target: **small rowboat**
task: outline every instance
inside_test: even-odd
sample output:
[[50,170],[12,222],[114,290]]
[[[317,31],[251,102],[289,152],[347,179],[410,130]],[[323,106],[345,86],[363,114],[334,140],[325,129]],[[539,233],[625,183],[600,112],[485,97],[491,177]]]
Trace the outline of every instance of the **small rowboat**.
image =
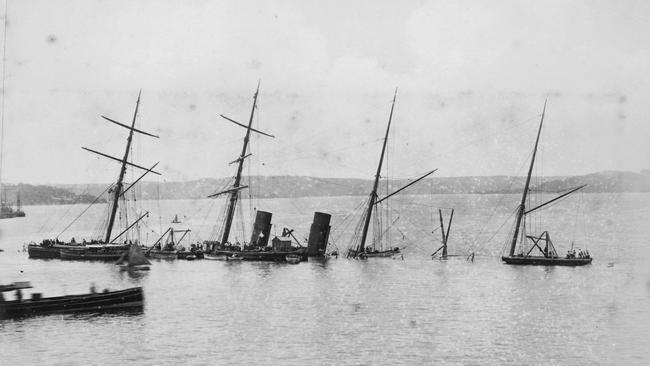
[[301,262],[301,256],[294,254],[289,254],[285,256],[286,263],[287,262],[291,264],[297,264]]

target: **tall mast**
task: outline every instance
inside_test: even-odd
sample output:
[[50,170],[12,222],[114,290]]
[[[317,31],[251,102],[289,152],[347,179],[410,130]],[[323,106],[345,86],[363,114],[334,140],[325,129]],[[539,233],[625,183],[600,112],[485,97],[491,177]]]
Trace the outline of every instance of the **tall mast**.
[[250,115],[249,121],[246,132],[241,153],[238,159],[238,166],[232,191],[230,193],[229,203],[221,243],[224,244],[228,242],[229,237],[237,201],[239,196],[239,190],[244,161],[246,156],[253,119],[260,85],[259,82],[254,96],[254,100]]
[[373,188],[370,194],[369,204],[367,208],[365,220],[358,252],[363,252],[365,248],[365,244],[370,223],[373,208],[375,204],[377,197],[377,190],[384,157],[390,128],[394,109],[397,91],[396,87],[392,104],[387,127],[383,144],[380,158],[374,181]]
[[120,198],[123,186],[123,181],[126,171],[128,156],[130,151],[133,133],[139,105],[140,102],[141,90],[140,90],[137,101],[127,141],[126,148],[122,162],[121,168],[117,182],[115,186],[112,206],[104,243],[109,244],[111,239],[111,235],[117,211],[119,198]]
[[520,225],[525,212],[525,204],[528,193],[531,177],[536,156],[536,154],[543,124],[546,106],[546,101],[545,101],[539,127],[528,173],[523,193],[521,202],[518,209],[517,214],[515,229],[513,235],[509,254],[513,257],[516,247],[517,240],[519,233]]

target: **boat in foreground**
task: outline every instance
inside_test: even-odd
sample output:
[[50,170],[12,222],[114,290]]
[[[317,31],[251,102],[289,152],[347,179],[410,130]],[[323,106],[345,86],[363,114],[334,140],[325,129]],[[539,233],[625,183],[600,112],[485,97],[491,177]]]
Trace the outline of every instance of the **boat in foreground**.
[[[516,216],[514,229],[510,245],[509,254],[502,256],[502,261],[507,264],[516,265],[573,266],[580,266],[590,264],[592,259],[588,251],[579,250],[577,254],[573,247],[568,252],[565,257],[560,257],[557,252],[552,242],[548,231],[544,231],[541,235],[530,235],[526,233],[526,219],[528,215],[585,187],[584,185],[571,189],[564,193],[544,203],[540,204],[535,207],[527,209],[526,204],[530,188],[531,177],[537,152],[544,119],[546,106],[545,102],[533,151],[525,185],[522,196],[521,202],[518,207]],[[534,250],[537,255],[530,255]]]
[[[138,287],[115,291],[92,292],[87,294],[69,295],[54,297],[42,297],[40,293],[33,293],[30,299],[23,299],[20,290],[33,287],[27,282],[19,282],[9,285],[0,285],[0,319],[4,319],[61,313],[97,312],[134,311],[143,311],[144,297],[142,288]],[[16,300],[6,301],[2,293],[16,290]]]

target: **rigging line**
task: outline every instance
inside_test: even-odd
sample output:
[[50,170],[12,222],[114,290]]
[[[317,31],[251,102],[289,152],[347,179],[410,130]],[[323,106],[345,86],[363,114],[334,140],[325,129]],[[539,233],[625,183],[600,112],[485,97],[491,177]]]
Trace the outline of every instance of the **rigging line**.
[[101,194],[97,196],[93,202],[85,209],[67,226],[54,238],[58,238],[61,235],[71,226],[95,203],[102,197],[104,193],[105,193],[114,185],[110,184]]
[[[340,227],[337,225],[335,230],[331,234],[332,238],[332,242],[336,243],[340,239],[350,226],[354,222],[350,218],[355,215],[357,215],[359,211],[363,210],[365,213],[365,207],[369,199],[363,201],[347,215],[344,218],[341,222],[346,224],[344,226]],[[356,227],[353,233],[353,241],[355,236],[355,232],[360,230],[360,227],[363,221],[364,215],[362,215],[362,218],[356,223]],[[338,236],[335,235],[338,234]]]
[[[50,225],[51,221],[53,217],[48,218],[48,220],[42,224],[39,228],[38,232],[43,232],[47,226],[48,228],[49,226],[48,232],[50,232],[55,229],[54,228],[58,226],[58,225],[69,213],[74,206],[74,205],[70,204],[67,209],[63,215],[58,215],[58,219],[56,221],[53,225]],[[90,185],[91,184],[87,184],[83,192],[82,190],[81,196],[86,195],[88,192]]]
[[[493,134],[487,135],[483,135],[480,137],[473,140],[466,139],[467,142],[460,142],[461,147],[457,149],[456,147],[450,148],[445,151],[428,155],[419,160],[412,160],[412,166],[419,166],[430,163],[431,160],[435,158],[443,159],[449,155],[453,153],[455,154],[465,149],[473,146],[481,142],[493,139],[496,136],[502,135],[507,132],[517,129],[531,121],[539,119],[539,114],[535,116],[519,122],[518,122],[511,127],[506,129],[501,129]],[[423,160],[426,159],[426,162]]]

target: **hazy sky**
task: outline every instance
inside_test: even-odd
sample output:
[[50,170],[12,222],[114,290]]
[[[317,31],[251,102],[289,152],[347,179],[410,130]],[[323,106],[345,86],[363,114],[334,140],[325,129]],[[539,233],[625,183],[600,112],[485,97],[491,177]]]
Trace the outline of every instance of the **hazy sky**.
[[172,181],[232,175],[234,167],[227,164],[238,155],[244,130],[217,117],[221,113],[246,123],[258,79],[262,82],[256,126],[278,137],[254,139],[250,174],[369,178],[374,174],[394,88],[399,87],[388,158],[389,174],[405,178],[438,167],[440,176],[523,174],[545,97],[549,99],[540,168],[547,175],[583,174],[604,170],[638,170],[650,167],[650,2],[646,1],[135,1],[8,0],[6,43],[4,181],[34,183],[110,182],[117,176],[117,164],[81,150],[81,145],[121,157],[127,130],[101,120],[101,114],[129,123],[139,88],[143,90],[138,127],[161,135],[159,140],[137,135],[135,163],[149,165],[160,160],[164,179]]

